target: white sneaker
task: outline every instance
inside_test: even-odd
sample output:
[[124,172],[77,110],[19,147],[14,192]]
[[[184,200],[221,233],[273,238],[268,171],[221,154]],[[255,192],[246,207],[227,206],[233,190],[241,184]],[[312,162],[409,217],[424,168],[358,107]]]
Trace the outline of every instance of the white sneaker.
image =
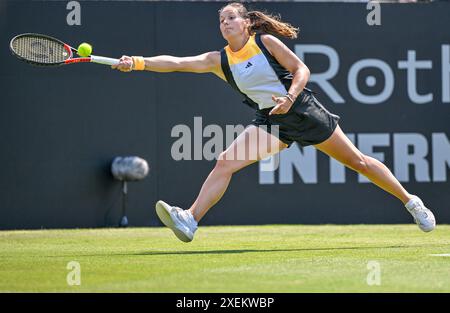
[[426,232],[430,232],[434,229],[436,225],[435,218],[432,212],[427,208],[425,206],[420,198],[415,196],[404,205],[414,218],[416,223],[422,231]]
[[157,214],[163,224],[171,229],[180,240],[184,242],[189,242],[193,240],[194,234],[197,229],[197,223],[192,215],[189,210],[184,210],[178,207],[172,206],[160,200],[155,204],[156,212]]

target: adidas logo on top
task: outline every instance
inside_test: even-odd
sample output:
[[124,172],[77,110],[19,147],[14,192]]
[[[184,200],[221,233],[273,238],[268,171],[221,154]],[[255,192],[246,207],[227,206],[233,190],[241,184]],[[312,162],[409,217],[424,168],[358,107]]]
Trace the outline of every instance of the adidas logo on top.
[[250,62],[248,62],[245,68],[248,68],[252,66],[252,63]]

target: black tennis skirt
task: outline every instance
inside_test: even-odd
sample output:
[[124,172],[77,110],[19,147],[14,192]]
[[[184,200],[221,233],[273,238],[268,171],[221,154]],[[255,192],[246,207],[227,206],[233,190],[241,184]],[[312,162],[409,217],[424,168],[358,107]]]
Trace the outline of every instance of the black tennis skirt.
[[[333,133],[338,124],[340,117],[329,112],[315,97],[311,90],[305,88],[287,113],[283,114],[268,115],[272,108],[260,110],[256,110],[255,117],[251,124],[259,127],[264,125],[263,129],[279,137],[278,138],[289,146],[294,142],[296,142],[303,146],[315,145],[321,143],[330,137]],[[278,134],[272,130],[274,125],[278,125]]]

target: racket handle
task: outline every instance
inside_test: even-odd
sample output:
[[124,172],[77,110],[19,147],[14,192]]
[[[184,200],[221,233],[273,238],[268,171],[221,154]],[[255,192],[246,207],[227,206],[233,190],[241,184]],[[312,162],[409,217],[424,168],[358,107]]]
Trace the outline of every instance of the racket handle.
[[91,55],[90,58],[91,58],[91,62],[100,64],[109,65],[118,65],[120,61],[118,60],[120,59],[115,59],[106,57]]

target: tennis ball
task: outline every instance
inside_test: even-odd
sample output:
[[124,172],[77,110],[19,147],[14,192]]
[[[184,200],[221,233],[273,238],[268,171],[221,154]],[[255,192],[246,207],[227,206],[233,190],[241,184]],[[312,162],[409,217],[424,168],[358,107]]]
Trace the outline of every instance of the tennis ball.
[[81,43],[78,47],[78,55],[82,57],[87,57],[91,55],[92,51],[92,46],[90,44],[86,43]]

